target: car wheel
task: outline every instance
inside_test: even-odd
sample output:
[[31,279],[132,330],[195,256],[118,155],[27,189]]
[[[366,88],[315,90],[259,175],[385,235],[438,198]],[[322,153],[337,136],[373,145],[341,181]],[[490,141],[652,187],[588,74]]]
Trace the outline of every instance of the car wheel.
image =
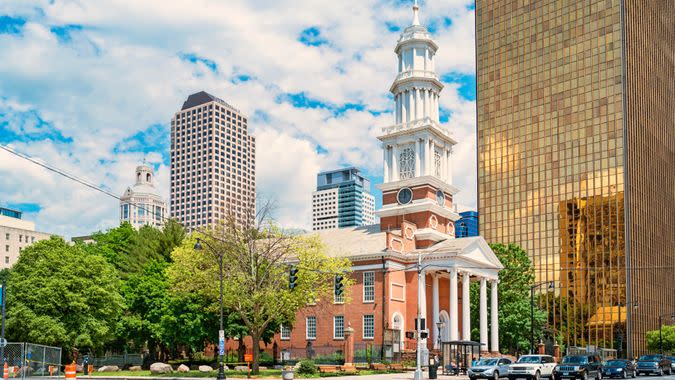
[[534,374],[533,380],[540,380],[541,376],[540,377],[540,372],[538,371],[536,371],[535,376]]
[[497,371],[495,371],[493,375],[493,379],[495,380],[499,380],[500,376],[499,377],[499,372]]
[[627,377],[627,371],[622,371],[622,374],[621,375],[622,379],[626,379]]
[[583,372],[580,378],[582,379],[580,380],[587,380],[588,378],[587,373],[585,372]]

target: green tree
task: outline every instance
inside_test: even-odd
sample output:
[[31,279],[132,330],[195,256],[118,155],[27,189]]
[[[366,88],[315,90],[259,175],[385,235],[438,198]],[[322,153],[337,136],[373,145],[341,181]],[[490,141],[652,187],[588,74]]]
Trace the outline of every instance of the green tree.
[[[662,325],[661,331],[662,341],[662,349],[664,353],[675,353],[675,325]],[[660,346],[659,331],[658,329],[649,331],[646,334],[647,348],[652,351],[657,352],[661,352]]]
[[[492,250],[504,266],[504,269],[500,271],[498,292],[499,302],[499,338],[501,350],[513,353],[529,349],[530,343],[531,310],[530,293],[530,288],[535,278],[533,266],[526,252],[518,245],[512,243],[507,245],[503,244],[489,244]],[[472,339],[479,341],[479,283],[472,283],[470,291],[471,295],[472,321]],[[538,339],[546,320],[546,313],[535,304],[534,326],[535,330],[535,339]]]
[[87,254],[80,245],[70,246],[62,238],[53,237],[48,240],[40,241],[23,250],[18,260],[11,270],[8,281],[8,294],[7,327],[10,338],[16,341],[25,341],[48,345],[61,346],[68,352],[72,348],[100,350],[108,343],[114,340],[116,323],[125,305],[119,293],[119,281],[115,270],[102,256]]
[[[274,226],[266,216],[268,209],[264,206],[258,217],[244,218],[255,222],[239,224],[232,218],[228,218],[225,224],[211,228],[184,240],[183,245],[172,253],[174,263],[169,271],[174,288],[180,292],[195,292],[213,300],[218,300],[219,288],[219,272],[221,265],[224,275],[224,306],[240,317],[253,341],[253,372],[258,373],[260,352],[258,344],[269,326],[279,321],[293,321],[298,310],[309,303],[323,299],[332,299],[334,274],[350,271],[351,265],[347,259],[329,257],[318,237],[289,236]],[[288,271],[290,263],[296,263],[299,269],[297,287],[293,290],[288,289]],[[194,250],[196,236],[201,238],[204,249]]]

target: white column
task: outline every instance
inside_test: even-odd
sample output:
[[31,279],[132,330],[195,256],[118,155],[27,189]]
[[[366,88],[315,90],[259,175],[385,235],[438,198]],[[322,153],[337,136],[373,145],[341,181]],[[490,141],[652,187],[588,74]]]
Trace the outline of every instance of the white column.
[[453,341],[458,340],[458,320],[459,316],[458,311],[458,288],[457,269],[450,269],[450,300],[449,312],[450,326],[449,330],[450,334],[450,340]]
[[438,95],[436,94],[435,93],[433,98],[434,100],[433,111],[434,109],[434,120],[438,122],[439,122],[439,114]]
[[416,115],[417,115],[416,119],[421,119],[423,116],[424,111],[422,99],[422,89],[417,88],[419,89],[416,89]]
[[399,95],[401,106],[401,123],[406,123],[407,121],[407,105],[406,103],[407,99],[407,95],[406,91],[402,91]]
[[399,124],[400,122],[400,94],[397,94],[395,97],[395,112],[396,112],[395,116],[395,120],[396,124]]
[[447,165],[447,169],[446,173],[447,177],[446,182],[450,184],[454,183],[453,182],[452,173],[452,164],[453,166],[452,157],[452,150],[447,148],[446,152],[447,158],[446,157]]
[[389,161],[388,159],[389,153],[387,145],[383,145],[382,147],[383,151],[383,168],[384,172],[383,181],[385,182],[389,182]]
[[430,159],[430,148],[431,140],[429,139],[423,141],[424,147],[424,175],[429,175]]
[[415,141],[413,145],[414,152],[415,156],[415,176],[419,176],[420,170],[420,153],[419,142]]
[[471,340],[470,315],[470,294],[469,290],[470,286],[470,275],[468,272],[464,272],[462,280],[462,322],[462,340]]
[[[427,312],[426,297],[426,272],[422,271],[420,275],[420,279],[418,283],[420,286],[418,294],[419,300],[420,314],[422,319],[426,320],[426,324],[427,324],[426,328],[429,329],[428,322],[429,322],[426,317],[427,315],[426,310]],[[422,342],[422,346],[426,348],[426,338]]]
[[392,181],[397,181],[399,178],[398,161],[397,156],[398,154],[396,144],[392,144],[391,155],[391,173],[390,178],[391,176]]
[[409,107],[408,110],[408,121],[411,121],[415,119],[415,114],[414,93],[414,89],[412,89],[408,91],[407,90]]
[[487,280],[484,278],[480,278],[480,313],[479,311],[480,318],[480,335],[481,351],[488,351],[488,333],[487,310]]
[[437,325],[439,321],[439,280],[438,275],[434,272],[432,279],[432,324],[428,327],[433,333],[434,343],[433,348],[438,349],[439,348],[438,341],[439,341]]
[[498,306],[498,280],[492,280],[491,285],[491,344],[491,348],[490,346],[492,352],[499,352],[499,347]]

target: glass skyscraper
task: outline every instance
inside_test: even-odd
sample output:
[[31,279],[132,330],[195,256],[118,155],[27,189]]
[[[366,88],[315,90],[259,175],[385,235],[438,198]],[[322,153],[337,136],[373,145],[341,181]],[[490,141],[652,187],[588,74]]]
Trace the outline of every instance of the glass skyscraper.
[[312,195],[312,230],[322,230],[336,228],[361,226],[374,224],[374,198],[370,191],[370,180],[362,176],[356,167],[321,172],[317,176],[317,189]]
[[458,214],[462,217],[456,222],[456,237],[464,237],[479,236],[478,217],[478,213],[475,211],[467,211],[465,212],[461,212]]
[[476,0],[476,24],[479,212],[481,216],[480,232],[488,242],[516,242],[529,252],[536,270],[537,281],[555,282],[555,289],[542,296],[542,306],[550,312],[545,338],[571,346],[597,346],[617,349],[622,357],[646,352],[645,332],[658,329],[658,316],[672,312],[675,304],[675,97],[675,27],[675,4],[670,0],[630,0],[544,1]]

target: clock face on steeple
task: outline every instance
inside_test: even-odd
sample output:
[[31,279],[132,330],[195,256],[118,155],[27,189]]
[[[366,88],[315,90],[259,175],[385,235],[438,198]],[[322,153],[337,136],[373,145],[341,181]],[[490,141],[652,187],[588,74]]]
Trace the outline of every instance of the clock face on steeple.
[[407,204],[411,202],[412,200],[412,191],[410,188],[404,187],[399,190],[397,194],[397,200],[399,204]]

